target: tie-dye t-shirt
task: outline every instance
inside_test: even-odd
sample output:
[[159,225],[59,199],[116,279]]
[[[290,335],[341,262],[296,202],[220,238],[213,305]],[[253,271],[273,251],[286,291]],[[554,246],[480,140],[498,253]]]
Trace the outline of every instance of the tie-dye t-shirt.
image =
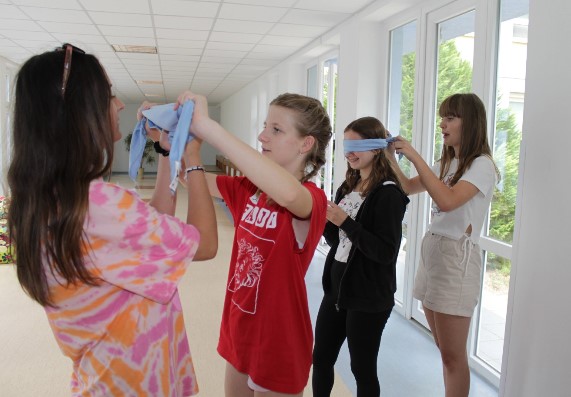
[[199,234],[196,228],[174,217],[161,214],[131,191],[99,180],[91,183],[89,195],[89,209],[84,229],[90,244],[86,257],[86,267],[100,279],[99,286],[77,285],[67,286],[60,277],[47,270],[46,274],[55,308],[46,307],[48,318],[56,339],[63,353],[74,361],[71,387],[73,396],[190,396],[198,392],[177,286],[198,247]]

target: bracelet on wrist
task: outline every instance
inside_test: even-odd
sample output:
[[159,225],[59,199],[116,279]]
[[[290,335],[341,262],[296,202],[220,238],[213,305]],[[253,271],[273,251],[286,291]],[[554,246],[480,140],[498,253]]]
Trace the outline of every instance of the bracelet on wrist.
[[185,169],[185,174],[188,174],[189,172],[196,171],[205,171],[203,167],[201,166],[192,166]]
[[164,157],[168,157],[170,153],[170,152],[166,150],[161,147],[159,141],[155,141],[153,146],[156,153],[163,155]]

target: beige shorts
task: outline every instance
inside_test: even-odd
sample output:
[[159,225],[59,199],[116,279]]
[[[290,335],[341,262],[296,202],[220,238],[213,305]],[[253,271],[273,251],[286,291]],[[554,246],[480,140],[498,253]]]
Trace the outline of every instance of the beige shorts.
[[471,317],[479,299],[482,280],[482,252],[479,245],[473,243],[467,236],[463,236],[458,241],[429,232],[423,238],[421,250],[421,257],[414,284],[413,296],[422,302],[425,307],[435,312],[466,317]]

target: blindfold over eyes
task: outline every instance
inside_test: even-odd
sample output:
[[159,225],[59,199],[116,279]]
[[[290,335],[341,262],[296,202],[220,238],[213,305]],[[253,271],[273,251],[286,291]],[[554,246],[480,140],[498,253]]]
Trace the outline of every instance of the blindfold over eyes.
[[379,138],[375,139],[366,139],[348,140],[344,140],[344,153],[346,154],[350,152],[359,152],[372,150],[379,149],[385,149],[388,145],[390,143],[396,140],[396,137],[391,137],[386,139]]

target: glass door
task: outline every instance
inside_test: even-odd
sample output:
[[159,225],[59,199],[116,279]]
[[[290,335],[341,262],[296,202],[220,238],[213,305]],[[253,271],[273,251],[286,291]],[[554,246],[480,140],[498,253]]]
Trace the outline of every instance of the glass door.
[[[455,93],[472,92],[472,77],[476,16],[472,5],[466,2],[457,2],[427,14],[427,48],[433,48],[426,53],[427,64],[425,76],[425,100],[422,105],[424,117],[422,131],[425,132],[420,143],[423,158],[432,160],[431,165],[440,158],[442,149],[442,137],[440,133],[438,109],[439,104],[448,96]],[[424,218],[418,224],[421,229],[416,236],[423,236],[430,221],[430,214],[431,200],[427,194],[423,194],[419,202],[420,216]],[[414,298],[411,313],[413,318],[428,328],[422,304]]]
[[471,348],[471,357],[475,365],[479,366],[482,373],[491,373],[496,384],[501,370],[511,266],[511,260],[519,161],[520,143],[522,135],[522,123],[524,110],[529,0],[503,0],[499,2],[496,53],[495,93],[491,95],[493,102],[488,113],[492,135],[491,142],[495,162],[499,170],[501,179],[496,188],[491,205],[487,226],[479,244],[484,251],[484,264],[485,268],[481,300],[475,316],[474,332]]
[[[387,128],[393,136],[399,135],[413,142],[414,103],[416,80],[416,67],[417,57],[416,50],[417,22],[413,21],[390,30],[389,77],[388,108]],[[410,242],[413,231],[408,227],[412,225],[411,218],[412,208],[416,206],[416,199],[411,196],[411,203],[408,207],[403,220],[401,245],[396,266],[397,290],[395,294],[396,309],[402,314],[406,313],[405,296],[411,285],[411,277],[407,277],[407,269],[414,267],[414,245]],[[401,168],[407,176],[411,178],[412,167],[410,161],[402,156],[398,160]]]

